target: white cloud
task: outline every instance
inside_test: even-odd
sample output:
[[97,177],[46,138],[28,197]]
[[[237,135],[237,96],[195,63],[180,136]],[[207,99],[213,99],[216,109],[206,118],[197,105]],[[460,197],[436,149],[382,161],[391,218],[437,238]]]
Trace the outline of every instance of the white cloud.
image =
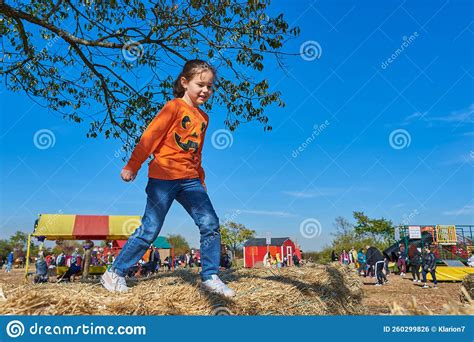
[[403,124],[408,124],[416,120],[421,120],[425,122],[434,123],[465,124],[474,123],[474,103],[469,106],[461,110],[453,111],[447,115],[441,116],[431,116],[426,112],[422,113],[416,112],[410,115],[405,118]]
[[444,215],[452,216],[467,215],[474,215],[474,205],[467,205],[459,209],[457,209],[443,212]]
[[317,188],[313,191],[283,191],[282,193],[289,196],[297,198],[313,198],[320,197],[333,196],[342,195],[354,191],[369,191],[370,189],[366,187],[361,187],[349,186],[344,188],[340,187],[340,188],[335,187],[333,188],[328,187],[326,188]]
[[276,211],[256,210],[240,210],[239,209],[240,213],[258,215],[270,216],[279,217],[296,217],[296,215],[286,212],[280,211]]
[[307,192],[289,191],[284,191],[283,194],[290,195],[288,196],[299,198],[312,198],[320,196],[320,195],[314,192]]
[[426,115],[426,111],[425,113],[416,112],[410,115],[405,118],[403,124],[405,125],[410,123],[416,119],[417,119]]
[[460,164],[464,164],[468,163],[469,164],[473,164],[474,162],[474,151],[473,151],[460,155],[458,155],[446,161],[440,163],[439,165],[443,166],[447,166]]

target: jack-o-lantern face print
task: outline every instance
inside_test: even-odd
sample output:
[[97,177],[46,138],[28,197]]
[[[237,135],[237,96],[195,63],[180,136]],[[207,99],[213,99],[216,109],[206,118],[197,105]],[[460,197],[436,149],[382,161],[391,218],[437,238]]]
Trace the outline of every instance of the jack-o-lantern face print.
[[193,154],[197,152],[199,148],[199,135],[203,133],[207,125],[203,122],[197,123],[193,123],[188,115],[186,115],[182,118],[180,128],[174,134],[175,140],[177,144],[183,151],[187,152],[192,150]]

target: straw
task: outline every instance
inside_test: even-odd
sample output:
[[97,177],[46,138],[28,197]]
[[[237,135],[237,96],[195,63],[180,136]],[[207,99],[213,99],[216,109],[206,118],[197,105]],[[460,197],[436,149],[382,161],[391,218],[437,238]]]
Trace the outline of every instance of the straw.
[[202,291],[198,273],[194,270],[182,270],[168,273],[164,272],[146,279],[130,281],[131,291],[122,294],[110,293],[102,287],[98,280],[86,282],[66,283],[26,284],[19,286],[13,283],[2,283],[6,299],[0,307],[0,314],[27,315],[228,315],[332,315],[365,314],[361,303],[363,294],[361,282],[355,271],[336,264],[318,265],[313,264],[298,268],[292,267],[277,269],[243,269],[220,272],[221,279],[236,291],[236,297],[230,299],[223,296]]

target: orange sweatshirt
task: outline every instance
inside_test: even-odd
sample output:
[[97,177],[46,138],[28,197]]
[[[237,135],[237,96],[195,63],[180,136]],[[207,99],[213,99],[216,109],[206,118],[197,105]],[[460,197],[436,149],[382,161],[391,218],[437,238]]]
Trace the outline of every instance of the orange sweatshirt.
[[205,112],[188,104],[182,98],[177,98],[168,102],[151,122],[141,137],[132,154],[125,168],[134,172],[138,171],[145,160],[152,154],[154,158],[149,164],[148,177],[169,180],[199,178],[204,186],[205,173],[201,166],[201,154],[209,118]]

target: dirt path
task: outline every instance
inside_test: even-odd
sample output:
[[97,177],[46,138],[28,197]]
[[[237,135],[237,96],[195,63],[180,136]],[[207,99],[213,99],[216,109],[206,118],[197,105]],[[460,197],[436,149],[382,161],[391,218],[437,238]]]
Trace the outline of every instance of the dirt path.
[[415,298],[416,303],[419,308],[425,308],[427,314],[431,311],[435,314],[442,314],[443,304],[453,303],[451,302],[459,303],[460,297],[460,283],[446,282],[440,282],[438,290],[432,288],[433,284],[430,282],[431,289],[423,289],[420,283],[413,283],[410,275],[403,278],[397,275],[389,275],[389,284],[378,287],[374,286],[376,279],[368,278],[361,278],[364,283],[364,291],[365,295],[363,302],[370,315],[385,314],[390,314],[390,306],[395,302],[403,308],[408,308]]

